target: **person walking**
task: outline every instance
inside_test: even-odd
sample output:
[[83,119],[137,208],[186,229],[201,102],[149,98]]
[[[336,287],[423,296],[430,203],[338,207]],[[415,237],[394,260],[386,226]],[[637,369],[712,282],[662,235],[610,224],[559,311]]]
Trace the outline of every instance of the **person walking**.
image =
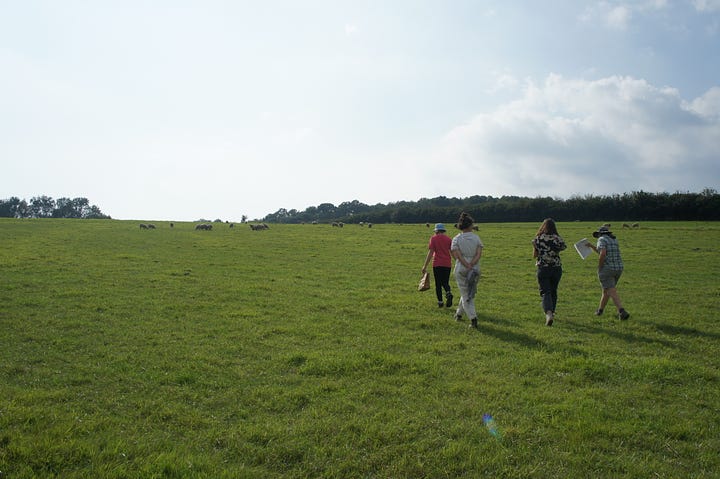
[[476,310],[474,300],[480,275],[479,261],[482,255],[484,245],[478,235],[473,232],[474,219],[468,214],[463,211],[456,226],[462,231],[452,239],[451,248],[452,256],[456,259],[454,272],[456,281],[461,293],[461,297],[454,318],[459,321],[465,313],[471,320],[470,326],[474,328],[478,327]]
[[[451,307],[453,302],[453,297],[449,281],[452,266],[451,251],[450,252],[452,240],[446,234],[446,229],[443,223],[436,223],[434,230],[434,235],[429,239],[428,250],[422,270],[423,275],[427,271],[427,267],[431,259],[435,284],[436,295],[438,303],[438,307]],[[443,291],[444,289],[446,299],[445,304],[443,301]]]
[[567,248],[566,243],[558,233],[556,225],[553,219],[547,218],[543,222],[532,241],[533,249],[533,256],[536,260],[538,286],[540,295],[542,299],[542,306],[546,321],[546,326],[552,326],[555,317],[558,295],[558,288],[563,272],[559,253]]
[[595,313],[598,316],[602,315],[609,299],[612,299],[615,306],[616,306],[619,319],[623,320],[627,320],[630,316],[623,306],[617,290],[617,284],[623,272],[624,268],[623,262],[621,257],[619,245],[615,235],[611,232],[607,226],[601,226],[597,231],[593,232],[593,237],[597,239],[597,245],[593,245],[589,242],[586,244],[599,255],[598,268],[598,278],[601,284],[602,292],[599,306]]

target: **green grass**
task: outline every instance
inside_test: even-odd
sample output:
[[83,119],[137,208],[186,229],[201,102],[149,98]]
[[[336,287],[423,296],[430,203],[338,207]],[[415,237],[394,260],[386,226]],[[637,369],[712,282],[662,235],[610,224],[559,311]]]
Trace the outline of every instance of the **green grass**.
[[[478,477],[711,478],[720,470],[720,323],[719,223],[648,223],[636,230],[617,229],[626,267],[618,290],[632,316],[627,322],[592,315],[600,296],[595,257],[583,262],[573,250],[565,252],[557,322],[545,328],[535,280],[530,241],[539,224],[480,224],[485,247],[477,303],[480,314],[479,332],[452,320],[452,310],[437,308],[433,292],[415,291],[430,232],[424,225],[375,225],[371,230],[354,225],[273,225],[266,231],[216,224],[214,231],[195,231],[191,223],[157,223],[157,230],[139,230],[138,222],[79,220],[0,220],[0,477],[25,477],[432,478]],[[588,236],[596,224],[563,223],[558,228],[569,243]],[[492,414],[500,434],[493,437],[483,423],[483,414]]]

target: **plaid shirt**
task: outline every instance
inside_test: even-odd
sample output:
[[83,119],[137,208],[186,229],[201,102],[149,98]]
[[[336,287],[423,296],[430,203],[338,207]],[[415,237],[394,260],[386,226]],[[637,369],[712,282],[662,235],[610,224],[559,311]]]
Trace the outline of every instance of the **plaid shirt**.
[[623,270],[623,263],[620,254],[620,249],[617,240],[606,235],[603,235],[598,238],[597,245],[597,250],[606,249],[606,254],[604,266],[605,266],[613,270]]

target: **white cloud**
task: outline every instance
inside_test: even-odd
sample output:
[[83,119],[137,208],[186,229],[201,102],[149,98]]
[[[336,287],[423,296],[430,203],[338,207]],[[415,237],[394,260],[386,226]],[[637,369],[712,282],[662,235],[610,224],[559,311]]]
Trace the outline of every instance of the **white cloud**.
[[720,148],[720,88],[714,88],[691,102],[684,102],[676,89],[655,87],[643,80],[626,77],[611,77],[593,81],[568,79],[551,74],[542,85],[527,84],[521,97],[490,112],[478,115],[467,124],[457,127],[446,136],[442,150],[442,158],[453,171],[462,171],[477,182],[476,189],[488,194],[550,195],[565,196],[580,193],[604,194],[642,189],[649,191],[699,190],[720,178],[720,166],[716,160]]
[[667,9],[669,6],[668,0],[648,0],[643,2],[607,1],[602,1],[588,7],[585,10],[580,16],[580,21],[591,23],[597,21],[612,29],[623,30],[627,29],[634,17],[656,11]]
[[605,21],[608,26],[612,28],[621,29],[627,28],[627,26],[632,16],[632,13],[629,7],[623,6],[617,6],[610,9],[605,15]]
[[706,117],[711,118],[720,119],[720,87],[713,87],[700,97],[692,101],[689,105],[690,109]]
[[499,91],[508,90],[514,90],[520,85],[520,81],[514,76],[508,73],[498,72],[493,72],[492,74],[494,78],[494,83],[492,87],[486,90],[487,93],[495,93]]
[[344,29],[345,31],[346,36],[350,36],[354,35],[358,33],[358,27],[354,25],[350,24],[346,24]]
[[693,0],[693,4],[696,10],[703,12],[709,12],[720,11],[720,0]]

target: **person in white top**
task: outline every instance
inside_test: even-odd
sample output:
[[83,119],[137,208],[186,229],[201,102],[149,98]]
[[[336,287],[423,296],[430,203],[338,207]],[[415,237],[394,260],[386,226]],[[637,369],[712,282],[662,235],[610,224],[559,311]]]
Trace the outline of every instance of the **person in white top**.
[[480,238],[473,231],[474,219],[468,214],[463,211],[456,226],[462,231],[453,238],[451,246],[451,254],[456,260],[454,274],[461,294],[461,298],[455,314],[455,320],[461,321],[464,313],[471,319],[470,327],[478,328],[476,310],[474,300],[477,289],[477,283],[480,276],[479,262],[484,246]]

